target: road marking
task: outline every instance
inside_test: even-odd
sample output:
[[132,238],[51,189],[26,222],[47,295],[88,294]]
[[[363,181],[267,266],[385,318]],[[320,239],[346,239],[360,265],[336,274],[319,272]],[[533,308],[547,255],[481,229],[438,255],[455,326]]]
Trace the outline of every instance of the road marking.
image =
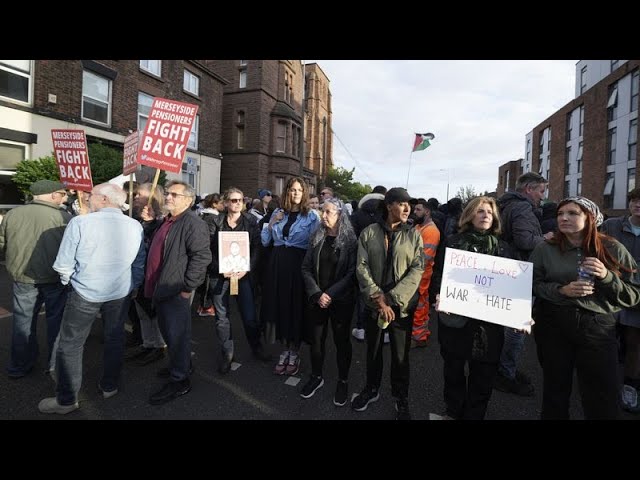
[[297,377],[293,376],[289,376],[289,378],[284,382],[286,385],[293,386],[293,387],[297,386],[301,379]]

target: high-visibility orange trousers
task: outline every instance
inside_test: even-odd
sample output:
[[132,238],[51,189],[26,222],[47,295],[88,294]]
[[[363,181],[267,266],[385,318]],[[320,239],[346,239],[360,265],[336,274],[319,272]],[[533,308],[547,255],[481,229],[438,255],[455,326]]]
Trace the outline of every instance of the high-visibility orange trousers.
[[428,327],[430,306],[429,301],[429,288],[431,277],[430,273],[428,276],[422,278],[419,287],[419,292],[420,294],[416,311],[415,311],[413,319],[412,338],[417,341],[427,341],[431,333]]

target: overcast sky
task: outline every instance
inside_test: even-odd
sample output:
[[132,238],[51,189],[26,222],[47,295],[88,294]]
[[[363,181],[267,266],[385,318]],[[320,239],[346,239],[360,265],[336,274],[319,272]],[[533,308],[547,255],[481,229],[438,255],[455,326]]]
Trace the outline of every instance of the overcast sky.
[[[510,61],[420,60],[416,61],[392,60],[306,60],[318,64],[329,78],[332,96],[334,165],[350,169],[355,167],[354,179],[366,185],[405,186],[411,157],[408,191],[414,197],[435,197],[444,203],[449,181],[449,198],[453,197],[461,186],[472,185],[478,193],[497,189],[498,167],[503,163],[524,157],[525,135],[538,124],[574,98],[576,60],[524,60]],[[436,136],[429,148],[411,154],[415,133],[432,133]]]

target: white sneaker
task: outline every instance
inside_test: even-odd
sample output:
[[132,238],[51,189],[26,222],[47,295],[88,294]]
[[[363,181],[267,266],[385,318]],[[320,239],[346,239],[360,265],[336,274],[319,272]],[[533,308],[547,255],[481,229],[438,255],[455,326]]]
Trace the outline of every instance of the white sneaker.
[[361,328],[353,328],[352,333],[352,335],[355,339],[359,341],[363,341],[365,338],[365,330]]
[[78,409],[79,409],[79,403],[77,402],[71,405],[65,406],[59,404],[56,397],[49,397],[51,398],[46,398],[40,401],[38,405],[38,408],[41,413],[49,413],[66,414]]
[[621,392],[622,400],[622,405],[624,410],[634,413],[640,411],[640,407],[638,404],[638,396],[637,391],[634,387],[624,384]]
[[440,415],[433,413],[429,413],[429,420],[453,420],[455,419],[451,417],[445,414],[446,415]]
[[386,344],[390,343],[389,334],[390,333],[386,332],[384,333],[384,337],[383,341],[385,345]]

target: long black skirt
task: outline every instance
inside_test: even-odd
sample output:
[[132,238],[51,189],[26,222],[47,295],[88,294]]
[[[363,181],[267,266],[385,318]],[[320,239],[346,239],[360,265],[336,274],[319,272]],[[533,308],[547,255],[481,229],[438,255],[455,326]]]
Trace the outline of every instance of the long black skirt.
[[267,266],[267,270],[264,276],[261,313],[262,323],[265,327],[265,341],[273,344],[277,340],[283,343],[289,343],[295,346],[299,345],[303,338],[306,297],[301,268],[306,250],[293,247],[278,246],[273,248]]

